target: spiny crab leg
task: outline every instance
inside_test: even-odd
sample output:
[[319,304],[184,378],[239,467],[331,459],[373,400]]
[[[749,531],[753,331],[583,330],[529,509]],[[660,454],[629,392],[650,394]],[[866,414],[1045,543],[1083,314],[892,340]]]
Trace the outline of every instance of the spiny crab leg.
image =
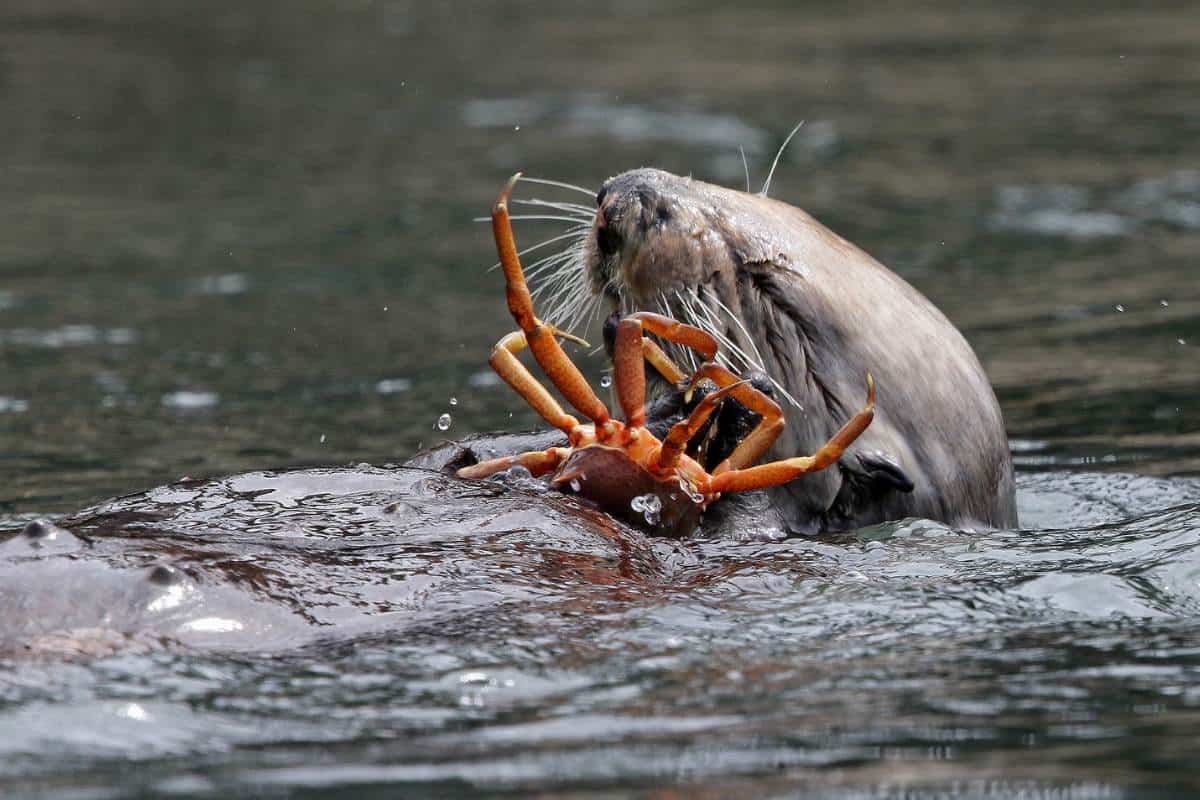
[[865,406],[812,456],[791,458],[743,469],[732,469],[713,476],[701,490],[705,493],[741,492],[781,485],[807,473],[821,470],[835,463],[849,446],[867,429],[874,416],[875,391],[873,378],[867,374],[868,396]]
[[556,329],[537,318],[534,312],[533,301],[522,270],[508,212],[508,197],[522,173],[517,173],[510,180],[497,199],[492,212],[492,228],[506,282],[506,300],[511,313],[523,332],[529,348],[549,380],[557,387],[567,401],[595,424],[597,438],[604,440],[613,434],[609,411],[574,364],[570,360],[557,342]]
[[642,328],[665,340],[677,343],[698,351],[703,355],[705,361],[712,361],[715,357],[718,347],[716,339],[704,330],[678,321],[666,316],[651,312],[637,312],[623,319],[622,323],[629,321],[635,322]]
[[631,427],[642,427],[645,422],[645,361],[649,360],[662,374],[672,373],[679,374],[679,370],[658,346],[646,339],[643,331],[648,331],[659,337],[698,350],[708,361],[715,357],[718,345],[715,339],[703,330],[651,312],[639,312],[619,320],[613,355],[615,384],[626,422]]
[[613,353],[614,384],[626,425],[634,429],[645,426],[645,391],[646,385],[641,326],[627,317],[619,322]]
[[[515,355],[527,347],[527,337],[523,331],[515,331],[502,338],[494,347],[489,362],[495,372],[535,410],[550,424],[572,437],[580,422],[575,417],[567,413],[553,396],[528,370]],[[576,341],[581,341],[576,337],[555,329],[554,334]]]
[[711,362],[701,366],[693,376],[689,390],[702,380],[711,380],[719,387],[739,387],[733,393],[733,397],[750,411],[762,417],[759,423],[735,448],[731,454],[712,470],[714,475],[728,471],[747,467],[757,462],[768,450],[785,426],[782,410],[772,399],[722,366]]
[[571,452],[569,448],[554,447],[543,451],[530,451],[485,461],[459,469],[456,473],[458,477],[477,479],[482,479],[517,465],[525,467],[535,478],[555,471]]
[[647,337],[642,337],[642,343],[643,357],[669,384],[678,385],[687,380],[687,376],[670,358],[659,345]]

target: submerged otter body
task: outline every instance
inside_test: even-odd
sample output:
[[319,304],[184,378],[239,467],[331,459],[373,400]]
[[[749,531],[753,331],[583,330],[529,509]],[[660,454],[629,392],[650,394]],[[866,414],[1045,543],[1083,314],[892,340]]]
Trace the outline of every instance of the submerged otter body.
[[850,528],[914,515],[966,527],[1011,527],[1017,524],[1013,471],[1000,409],[984,371],[965,339],[932,303],[893,272],[801,210],[781,202],[650,169],[637,169],[607,180],[597,194],[598,210],[584,259],[594,291],[605,294],[622,314],[640,310],[662,311],[722,335],[776,382],[787,425],[767,457],[773,459],[814,452],[861,404],[866,373],[874,374],[879,394],[875,421],[834,468],[806,476],[771,491],[772,501],[789,527],[799,532]]

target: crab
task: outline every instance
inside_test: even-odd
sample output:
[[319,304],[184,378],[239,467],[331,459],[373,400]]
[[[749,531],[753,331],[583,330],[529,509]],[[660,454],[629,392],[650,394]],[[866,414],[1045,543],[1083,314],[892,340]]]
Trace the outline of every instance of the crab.
[[[815,453],[756,465],[785,427],[782,410],[773,399],[715,362],[719,344],[709,333],[660,314],[638,311],[619,320],[612,356],[614,390],[625,419],[615,419],[558,342],[559,338],[585,344],[583,340],[537,318],[520,261],[508,211],[508,199],[520,176],[518,172],[503,188],[492,210],[491,223],[506,284],[506,301],[519,329],[503,337],[494,347],[489,362],[494,371],[548,423],[566,434],[568,446],[530,451],[484,461],[457,470],[458,477],[481,479],[520,465],[536,477],[551,475],[551,484],[595,502],[603,509],[660,535],[684,536],[696,529],[703,511],[726,492],[743,492],[776,486],[833,465],[870,424],[874,415],[874,381],[868,372],[866,404]],[[685,450],[727,396],[760,417],[758,425],[710,472]],[[646,363],[672,384],[681,388],[689,399],[697,384],[708,379],[717,386],[660,440],[646,428]],[[688,377],[647,334],[696,350],[705,359],[693,375]],[[516,356],[526,347],[567,402],[591,422],[585,423],[568,413]]]

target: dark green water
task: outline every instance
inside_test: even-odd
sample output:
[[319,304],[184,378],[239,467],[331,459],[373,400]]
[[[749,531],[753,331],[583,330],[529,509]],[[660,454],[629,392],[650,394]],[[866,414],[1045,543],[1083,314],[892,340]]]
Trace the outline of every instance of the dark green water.
[[[506,390],[480,380],[492,342],[510,327],[487,227],[474,222],[514,170],[588,186],[643,163],[742,186],[742,146],[757,184],[792,125],[807,120],[776,171],[771,194],[799,205],[891,266],[934,300],[967,335],[996,385],[1014,447],[1026,526],[1058,533],[1003,534],[971,546],[949,532],[905,528],[834,544],[801,543],[737,581],[684,590],[675,568],[647,600],[611,599],[588,629],[496,609],[453,634],[387,635],[272,659],[143,655],[60,669],[41,683],[24,667],[0,676],[1,783],[16,792],[336,793],[349,787],[398,785],[426,795],[549,790],[585,796],[643,794],[665,783],[697,796],[785,795],[800,789],[861,798],[928,784],[979,797],[1058,789],[1079,797],[1200,792],[1194,742],[1200,734],[1200,491],[1200,11],[1186,4],[919,4],[891,11],[879,4],[257,2],[7,1],[0,8],[0,514],[4,527],[172,481],[275,467],[395,461],[450,434],[534,425],[534,416]],[[710,542],[685,557],[741,565],[755,553]],[[124,711],[132,693],[159,717],[142,727]],[[526,242],[556,230],[533,222],[517,230]],[[527,186],[525,197],[576,198]]]

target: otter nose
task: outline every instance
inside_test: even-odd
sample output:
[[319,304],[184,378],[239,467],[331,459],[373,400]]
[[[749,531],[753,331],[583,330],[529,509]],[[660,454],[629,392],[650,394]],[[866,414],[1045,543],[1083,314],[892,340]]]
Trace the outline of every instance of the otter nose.
[[626,179],[618,185],[614,183],[623,180],[619,177],[606,183],[597,194],[596,239],[599,250],[606,257],[614,255],[625,243],[627,236],[641,237],[652,229],[665,225],[671,218],[670,202],[657,189],[642,181],[633,182]]
[[635,226],[638,233],[643,234],[669,220],[671,214],[668,201],[658,190],[647,183],[638,182],[619,193],[610,192],[606,208],[613,212],[613,218],[619,216]]
[[[618,210],[613,202],[606,204],[602,202],[596,217],[596,243],[601,254],[606,257],[611,257],[621,248],[622,238],[617,225]],[[603,191],[600,197],[603,197]]]

